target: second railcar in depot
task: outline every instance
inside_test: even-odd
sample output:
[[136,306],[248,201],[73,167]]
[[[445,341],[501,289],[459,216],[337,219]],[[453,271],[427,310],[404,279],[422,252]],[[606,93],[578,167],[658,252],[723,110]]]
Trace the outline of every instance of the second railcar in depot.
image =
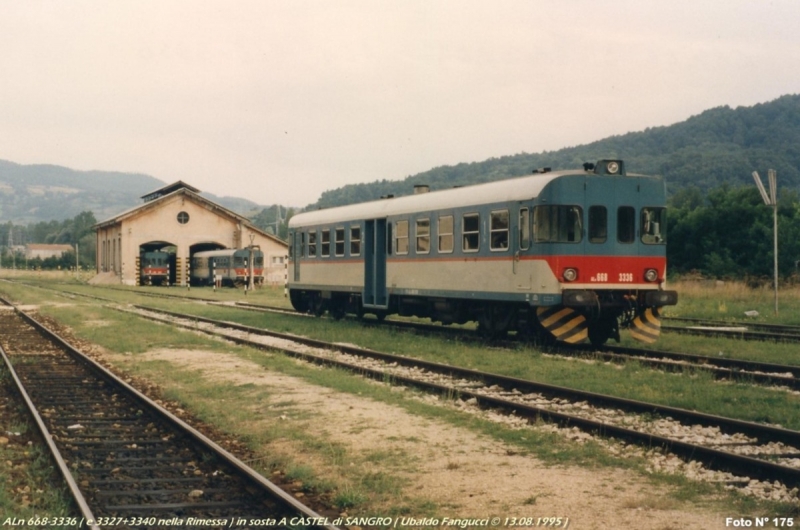
[[320,314],[327,310],[334,316],[371,313],[380,318],[390,314],[424,317],[447,324],[477,321],[481,330],[491,337],[511,331],[574,343],[588,339],[597,345],[618,337],[620,328],[628,328],[635,339],[652,343],[660,334],[659,308],[677,303],[677,293],[666,289],[666,189],[662,178],[628,173],[622,160],[603,160],[579,170],[553,171],[546,169],[525,177],[297,214],[290,221],[290,264],[288,290],[295,310]]
[[[246,285],[250,274],[250,249],[223,249],[219,250],[197,252],[192,255],[190,279],[191,283],[197,285],[214,285],[218,282],[223,285],[236,286]],[[264,277],[264,256],[262,250],[252,250],[253,259],[252,270],[255,285],[262,285]]]

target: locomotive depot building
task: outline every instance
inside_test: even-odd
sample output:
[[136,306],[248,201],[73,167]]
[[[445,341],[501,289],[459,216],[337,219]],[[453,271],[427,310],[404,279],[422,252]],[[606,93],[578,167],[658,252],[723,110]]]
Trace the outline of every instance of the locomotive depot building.
[[265,283],[284,285],[288,245],[279,238],[252,225],[247,218],[229,210],[199,195],[199,190],[183,182],[179,181],[141,196],[145,203],[95,225],[97,248],[97,273],[113,273],[123,285],[139,285],[139,261],[141,253],[167,249],[175,253],[174,267],[169,283],[182,286],[189,285],[191,258],[196,252],[221,249],[244,249],[254,244],[264,253],[264,269]]

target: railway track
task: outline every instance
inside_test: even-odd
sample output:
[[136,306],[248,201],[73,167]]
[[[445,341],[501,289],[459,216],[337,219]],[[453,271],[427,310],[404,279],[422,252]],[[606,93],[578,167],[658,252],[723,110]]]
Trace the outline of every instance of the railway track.
[[155,321],[206,333],[258,348],[282,351],[310,362],[340,367],[375,379],[420,388],[440,395],[453,396],[460,403],[502,411],[524,422],[532,422],[540,419],[572,429],[577,428],[589,433],[625,440],[649,449],[660,448],[685,460],[701,462],[706,468],[721,473],[715,479],[756,489],[763,483],[765,490],[775,491],[776,481],[782,485],[780,501],[797,502],[800,481],[800,432],[777,427],[550,385],[369,350],[341,344],[336,344],[174,312],[139,306],[118,310],[131,311]]
[[[787,365],[700,355],[678,352],[606,345],[599,348],[589,345],[577,345],[559,344],[551,347],[551,353],[572,356],[589,356],[605,361],[619,363],[635,361],[654,368],[669,371],[681,371],[689,369],[703,370],[712,373],[716,379],[743,381],[756,384],[781,386],[800,391],[800,365]],[[428,333],[465,334],[465,330],[428,324],[388,319],[381,324]],[[236,301],[232,306],[226,303],[226,307],[238,307],[251,310],[290,313],[286,309]],[[480,341],[485,340],[476,334],[473,338]]]
[[202,434],[75,349],[30,316],[18,310],[4,309],[0,315],[0,354],[53,455],[58,468],[82,513],[74,521],[88,528],[156,528],[168,526],[246,528],[264,527],[264,520],[271,519],[277,527],[307,526],[335,529],[325,518],[267,480]]
[[[607,345],[599,348],[589,345],[580,344],[576,345],[559,344],[550,346],[550,353],[565,356],[594,358],[605,362],[622,363],[635,361],[655,369],[674,372],[700,370],[711,373],[715,379],[743,382],[753,384],[784,387],[794,390],[800,390],[800,365],[789,365],[715,356],[707,356],[688,353]],[[370,324],[391,326],[396,328],[425,333],[455,335],[479,341],[486,341],[481,336],[466,329],[392,319],[381,322],[371,319],[365,322]],[[162,298],[175,298],[191,301],[197,301],[230,308],[238,308],[254,311],[280,313],[295,316],[307,316],[285,308],[242,302],[223,302],[201,298],[189,298],[178,295],[155,293],[136,293]],[[117,303],[113,300],[79,292],[55,290],[59,293],[90,298],[110,303]],[[698,321],[694,319],[682,319],[695,323],[699,322],[708,323],[718,321]]]
[[800,342],[800,326],[742,322],[720,321],[716,320],[672,317],[664,321],[687,324],[682,326],[662,325],[662,330],[679,333],[707,336],[717,336],[728,337],[746,340],[754,340],[784,342]]

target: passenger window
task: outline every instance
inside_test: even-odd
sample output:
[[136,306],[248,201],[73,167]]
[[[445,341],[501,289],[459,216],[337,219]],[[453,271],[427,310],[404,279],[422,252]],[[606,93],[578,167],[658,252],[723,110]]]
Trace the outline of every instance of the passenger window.
[[480,219],[479,214],[465,214],[462,219],[462,250],[465,252],[477,252],[480,247]]
[[508,210],[492,211],[491,213],[490,224],[490,249],[496,251],[503,251],[508,250],[509,244],[509,215]]
[[352,226],[350,229],[350,256],[359,256],[361,252],[361,233],[360,226]]
[[623,206],[618,208],[617,227],[617,238],[620,243],[633,243],[635,239],[635,208],[628,206]]
[[308,232],[308,258],[312,258],[316,257],[317,253],[317,236],[316,229]]
[[641,241],[646,244],[666,244],[666,208],[658,207],[646,207],[641,210],[641,218],[640,222],[641,230]]
[[521,208],[519,212],[519,225],[518,229],[519,241],[519,249],[526,250],[529,248],[530,236],[530,214],[528,208]]
[[345,242],[345,232],[344,228],[335,228],[335,256],[344,256]]
[[579,206],[557,205],[542,205],[534,207],[533,234],[535,243],[556,242],[576,243],[582,241],[582,210]]
[[395,248],[397,254],[408,254],[408,223],[407,219],[402,221],[396,221],[396,240]]
[[607,239],[607,210],[605,206],[591,206],[589,209],[588,225],[589,235],[588,235],[590,243],[604,243]]
[[442,216],[438,218],[438,251],[441,253],[452,253],[454,246],[454,236],[453,232],[454,224],[452,215]]
[[415,232],[416,240],[416,253],[426,254],[430,252],[430,219],[427,218],[423,219],[417,219]]
[[330,229],[326,229],[321,231],[321,257],[330,257]]

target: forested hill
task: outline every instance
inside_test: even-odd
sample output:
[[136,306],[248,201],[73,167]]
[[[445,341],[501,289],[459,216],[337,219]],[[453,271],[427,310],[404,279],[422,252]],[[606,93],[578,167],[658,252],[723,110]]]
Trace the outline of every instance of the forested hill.
[[583,162],[592,162],[604,158],[619,158],[625,160],[628,171],[665,176],[670,194],[691,184],[705,191],[723,184],[752,184],[752,171],[757,170],[763,173],[769,168],[777,170],[780,186],[800,190],[800,95],[787,95],[770,102],[749,107],[717,107],[670,126],[649,128],[644,131],[615,136],[584,145],[535,154],[525,153],[478,162],[439,167],[398,181],[383,180],[365,184],[350,185],[324,192],[317,203],[307,209],[323,208],[372,200],[388,194],[398,196],[413,193],[413,184],[428,184],[433,190],[530,174],[534,168],[549,167],[556,169],[580,168]]
[[[92,212],[97,220],[107,219],[141,203],[140,196],[166,185],[163,181],[144,174],[103,171],[79,171],[55,165],[22,165],[0,159],[0,221],[9,221],[19,224],[68,219],[86,211]],[[249,200],[229,197],[220,198],[208,193],[201,194],[238,213],[247,214],[261,207]]]

